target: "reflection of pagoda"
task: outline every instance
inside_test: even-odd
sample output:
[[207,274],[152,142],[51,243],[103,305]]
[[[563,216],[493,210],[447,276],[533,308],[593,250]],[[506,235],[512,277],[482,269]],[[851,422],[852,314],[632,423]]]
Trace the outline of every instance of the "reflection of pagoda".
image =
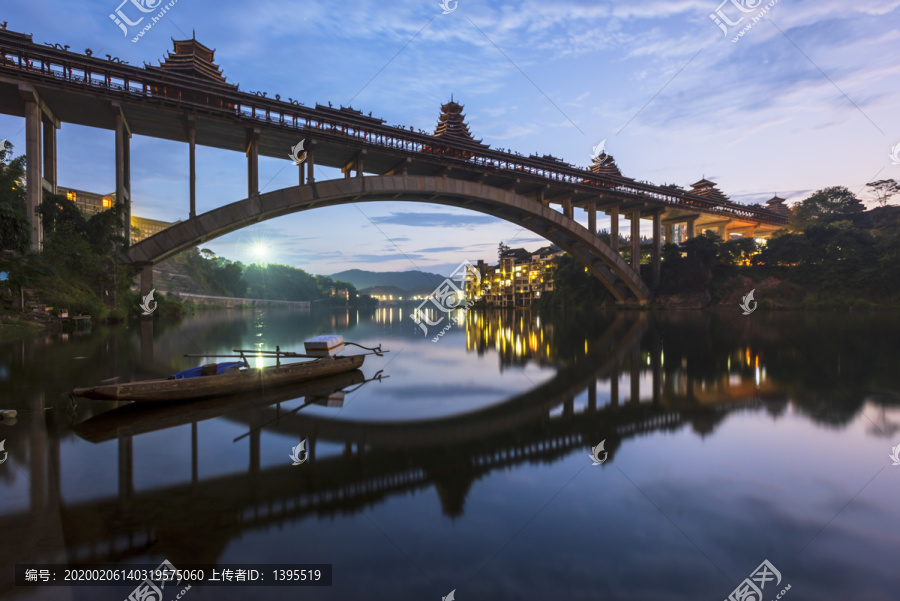
[[787,200],[776,195],[766,202],[767,208],[772,211],[782,215],[790,215],[790,208],[783,203]]
[[593,159],[589,169],[596,174],[605,175],[612,175],[621,177],[622,175],[614,160],[613,156],[604,152]]
[[729,203],[730,199],[717,188],[715,183],[704,178],[690,186],[692,187],[691,193],[715,202]]

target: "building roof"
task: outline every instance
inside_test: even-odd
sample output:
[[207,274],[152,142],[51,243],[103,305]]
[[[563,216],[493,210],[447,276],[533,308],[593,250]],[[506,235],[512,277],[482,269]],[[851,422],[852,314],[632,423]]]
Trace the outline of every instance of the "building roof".
[[716,183],[704,178],[690,186],[692,187],[691,193],[698,196],[711,200],[721,202],[731,202],[729,198],[716,187]]
[[207,47],[194,38],[187,40],[172,40],[175,52],[169,52],[164,62],[157,66],[146,64],[145,67],[149,69],[176,73],[190,77],[201,79],[208,83],[218,83],[236,89],[237,85],[228,83],[219,66],[214,63],[214,50]]
[[451,101],[441,106],[441,114],[437,126],[433,135],[436,137],[442,137],[457,141],[467,142],[486,147],[481,140],[475,140],[469,129],[465,119],[465,115],[462,113],[464,106],[454,102],[451,95]]
[[611,175],[622,176],[622,174],[615,162],[613,156],[605,153],[602,153],[594,158],[589,168],[589,170],[595,173],[603,175]]

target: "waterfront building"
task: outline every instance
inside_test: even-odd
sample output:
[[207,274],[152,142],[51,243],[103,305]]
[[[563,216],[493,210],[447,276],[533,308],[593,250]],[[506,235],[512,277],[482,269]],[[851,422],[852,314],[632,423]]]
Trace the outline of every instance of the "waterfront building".
[[554,258],[565,253],[546,245],[532,253],[521,248],[509,249],[495,266],[488,266],[482,261],[478,261],[477,268],[481,275],[481,291],[475,289],[476,281],[474,277],[467,279],[466,298],[474,298],[481,293],[488,306],[507,308],[528,307],[544,293],[553,290],[553,273],[555,268],[552,262]]
[[[101,194],[70,188],[58,187],[59,194],[65,195],[67,199],[74,202],[78,208],[88,215],[92,215],[115,206],[116,193],[106,194]],[[132,245],[171,226],[173,223],[131,215],[131,226],[138,230],[132,234]]]

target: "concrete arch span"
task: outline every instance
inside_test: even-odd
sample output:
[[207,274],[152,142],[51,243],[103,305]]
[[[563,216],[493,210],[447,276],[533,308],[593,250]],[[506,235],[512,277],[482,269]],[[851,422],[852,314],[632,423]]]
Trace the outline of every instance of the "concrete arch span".
[[537,201],[510,191],[464,180],[426,176],[391,175],[359,177],[324,181],[282,189],[241,200],[215,209],[173,226],[131,247],[126,258],[134,264],[143,266],[154,265],[192,247],[250,225],[280,216],[316,208],[369,201],[404,201],[440,204],[465,208],[497,217],[521,226],[557,245],[577,259],[608,288],[618,302],[646,302],[650,296],[649,289],[638,274],[619,255],[584,226]]

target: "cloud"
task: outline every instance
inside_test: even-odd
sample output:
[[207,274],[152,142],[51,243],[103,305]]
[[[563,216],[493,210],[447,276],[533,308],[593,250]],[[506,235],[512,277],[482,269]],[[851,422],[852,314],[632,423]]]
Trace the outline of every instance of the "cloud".
[[373,222],[408,226],[413,227],[460,227],[491,224],[496,223],[498,219],[490,216],[471,214],[460,214],[441,212],[416,212],[396,213],[386,216],[372,217]]

